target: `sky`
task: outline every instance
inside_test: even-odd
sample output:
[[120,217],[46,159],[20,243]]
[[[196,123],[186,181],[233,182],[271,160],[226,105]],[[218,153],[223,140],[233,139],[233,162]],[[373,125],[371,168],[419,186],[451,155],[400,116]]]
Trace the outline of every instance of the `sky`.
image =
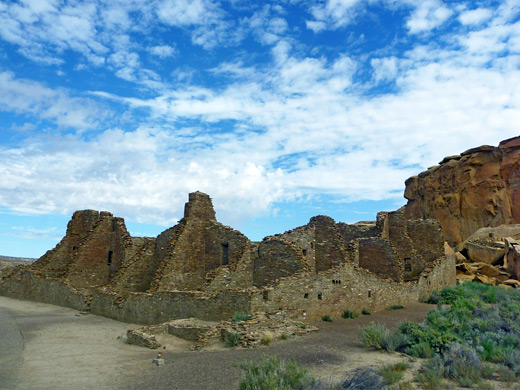
[[377,211],[394,210],[404,205],[404,181],[449,156],[482,144],[497,145],[500,141],[520,134],[520,0],[328,0],[324,1],[160,0],[29,0],[0,2],[0,255],[37,258],[53,247],[65,235],[66,225],[75,209],[107,210],[124,219],[132,236],[155,236],[180,220],[189,192],[200,190],[212,196],[218,220],[239,230],[254,240],[306,224],[311,216],[324,214],[346,223],[375,219]]

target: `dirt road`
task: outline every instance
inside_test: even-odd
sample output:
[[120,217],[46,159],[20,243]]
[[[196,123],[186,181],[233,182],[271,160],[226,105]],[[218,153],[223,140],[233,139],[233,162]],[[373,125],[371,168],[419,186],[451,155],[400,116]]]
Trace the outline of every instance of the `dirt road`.
[[250,350],[221,348],[192,352],[188,342],[173,338],[167,349],[162,350],[166,365],[158,367],[151,363],[157,352],[125,344],[122,340],[126,330],[135,326],[92,315],[81,315],[75,310],[43,304],[0,297],[0,389],[5,390],[115,389],[228,390],[235,389],[241,377],[241,370],[233,366],[234,362],[246,360],[259,360],[262,356],[274,354],[282,358],[290,358],[304,365],[313,376],[324,378],[339,378],[347,371],[354,368],[383,362],[387,363],[398,357],[384,353],[364,352],[358,338],[359,327],[374,321],[381,322],[393,327],[403,320],[421,321],[432,306],[418,303],[401,310],[391,310],[347,320],[339,318],[330,323],[320,321],[315,323],[322,331],[308,336],[276,342],[268,346]]

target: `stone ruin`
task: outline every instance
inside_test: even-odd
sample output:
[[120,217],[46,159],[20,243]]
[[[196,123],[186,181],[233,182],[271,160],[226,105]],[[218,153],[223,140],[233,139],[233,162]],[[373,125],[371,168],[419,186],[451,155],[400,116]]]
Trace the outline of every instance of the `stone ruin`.
[[109,213],[86,210],[75,212],[60,243],[31,265],[14,267],[0,272],[0,294],[12,297],[39,301],[70,307],[127,322],[150,325],[191,317],[206,321],[230,320],[235,312],[285,313],[296,320],[319,318],[324,315],[339,316],[344,311],[381,310],[392,305],[404,305],[426,299],[432,290],[455,284],[455,261],[452,252],[446,253],[440,225],[436,220],[406,220],[403,210],[378,213],[377,221],[353,224],[337,223],[328,216],[314,216],[307,225],[253,242],[240,232],[217,222],[210,196],[200,192],[190,193],[181,222],[153,238],[130,236],[123,220]]

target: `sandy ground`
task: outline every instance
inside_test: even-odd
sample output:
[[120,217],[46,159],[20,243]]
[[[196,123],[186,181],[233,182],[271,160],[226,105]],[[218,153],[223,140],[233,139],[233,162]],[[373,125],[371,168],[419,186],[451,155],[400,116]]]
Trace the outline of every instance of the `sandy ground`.
[[87,389],[160,389],[183,390],[236,389],[242,374],[241,370],[234,366],[235,362],[250,360],[256,361],[267,355],[276,355],[282,358],[295,360],[307,368],[314,377],[336,380],[352,369],[372,365],[381,365],[408,359],[397,354],[369,352],[363,350],[358,337],[359,328],[373,321],[385,323],[392,329],[403,319],[421,321],[433,306],[422,304],[415,304],[403,310],[393,311],[388,310],[369,316],[361,316],[355,319],[334,319],[334,323],[316,322],[321,331],[308,336],[279,341],[256,349],[245,349],[213,348],[196,352],[190,351],[190,343],[172,336],[168,338],[166,348],[162,350],[166,365],[159,367],[153,365],[152,360],[158,352],[125,344],[123,340],[127,329],[138,326],[91,315],[82,315],[74,310],[45,304],[0,297],[0,389],[34,390]]

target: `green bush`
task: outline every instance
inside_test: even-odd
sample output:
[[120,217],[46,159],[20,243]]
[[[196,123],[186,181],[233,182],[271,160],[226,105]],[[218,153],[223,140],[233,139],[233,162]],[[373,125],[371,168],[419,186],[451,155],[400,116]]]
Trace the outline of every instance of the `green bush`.
[[235,322],[238,322],[247,321],[252,319],[252,315],[248,312],[240,312],[236,311],[235,310],[234,315],[232,320]]
[[365,309],[363,309],[362,312],[363,315],[371,315],[370,311],[369,311]]
[[406,308],[402,305],[393,305],[392,307],[391,305],[389,309],[392,310],[398,310]]
[[443,378],[444,368],[442,359],[438,355],[427,363],[421,373],[417,377],[417,381],[422,384],[424,389],[431,390],[442,390],[446,388],[443,383],[442,378]]
[[444,369],[444,376],[448,378],[456,380],[459,385],[463,387],[470,387],[481,380],[481,363],[479,358],[475,351],[471,348],[457,343],[451,343],[443,353]]
[[434,352],[430,346],[427,342],[419,342],[421,343],[414,344],[406,348],[404,352],[409,355],[420,358],[429,358],[433,356]]
[[226,346],[230,347],[234,347],[239,345],[242,339],[242,337],[240,333],[226,333],[224,337],[224,342]]
[[405,363],[397,363],[393,364],[386,365],[379,370],[379,373],[384,380],[390,385],[395,383],[402,379],[405,370],[409,368],[409,365]]
[[395,332],[388,337],[385,341],[383,348],[391,352],[397,351],[398,352],[404,352],[406,348],[410,346],[410,339],[407,335],[397,332]]
[[332,318],[328,315],[325,315],[321,317],[322,321],[327,322],[333,322]]
[[385,345],[387,344],[387,340],[390,336],[390,332],[384,325],[372,322],[368,326],[361,328],[360,331],[362,341],[364,348],[369,349],[373,349],[377,350],[380,349],[384,349]]
[[276,357],[272,356],[268,358],[265,358],[257,364],[249,361],[236,364],[245,371],[245,375],[239,385],[239,390],[300,390],[312,388],[317,382],[316,380],[307,374],[306,370],[293,361],[286,361],[278,360]]
[[354,318],[358,317],[358,314],[356,312],[348,310],[345,310],[342,315],[342,318],[346,319],[350,318]]
[[496,377],[498,381],[505,382],[509,382],[509,383],[518,381],[515,372],[508,367],[500,365],[495,371]]

